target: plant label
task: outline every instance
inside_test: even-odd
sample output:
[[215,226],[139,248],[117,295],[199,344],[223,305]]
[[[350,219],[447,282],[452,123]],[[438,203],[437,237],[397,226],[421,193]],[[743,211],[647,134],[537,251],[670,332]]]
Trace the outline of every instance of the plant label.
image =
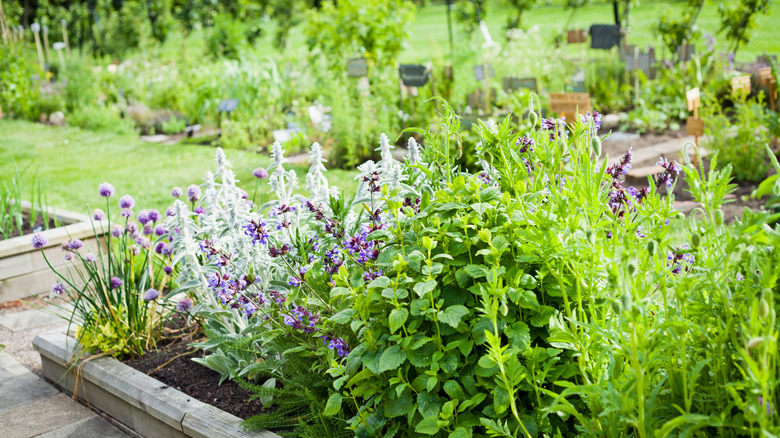
[[591,103],[589,93],[576,92],[578,93],[550,93],[550,110],[559,114],[571,120],[578,114],[583,114],[591,110]]
[[473,67],[474,74],[477,81],[484,81],[488,77],[494,77],[495,73],[493,67],[489,64],[484,65],[478,65]]
[[417,64],[410,65],[408,64],[403,64],[399,66],[400,76],[404,86],[411,87],[420,87],[426,84],[430,76],[425,66]]
[[313,124],[318,125],[322,123],[324,116],[323,118],[323,113],[317,106],[313,105],[308,107],[308,112],[310,119]]
[[451,65],[447,65],[444,69],[443,75],[445,80],[453,81],[454,79],[454,73],[453,68]]
[[619,44],[621,36],[620,28],[615,25],[595,24],[590,27],[589,31],[591,38],[591,48],[608,50]]
[[702,120],[694,117],[688,117],[686,121],[686,135],[692,135],[696,137],[703,136],[704,125]]
[[759,73],[760,85],[769,87],[773,83],[774,78],[772,74],[771,67],[765,67],[759,69]]
[[537,79],[532,77],[525,78],[509,77],[503,77],[503,87],[505,91],[513,91],[521,89],[528,89],[535,93],[538,92]]
[[216,110],[221,113],[222,112],[230,114],[237,108],[239,100],[237,99],[228,99],[220,102]]
[[567,43],[570,44],[584,43],[587,42],[587,36],[585,30],[569,30],[567,33]]
[[686,62],[690,60],[695,52],[695,45],[681,45],[677,47],[677,54],[679,62]]
[[367,60],[361,57],[362,58],[354,58],[347,60],[347,68],[348,76],[353,78],[360,77],[365,77],[368,75],[368,71]]
[[733,95],[741,95],[750,94],[751,90],[751,83],[749,75],[742,76],[731,78],[732,92]]
[[690,89],[686,94],[687,106],[688,111],[693,111],[699,107],[701,102],[700,97],[700,92],[698,88]]

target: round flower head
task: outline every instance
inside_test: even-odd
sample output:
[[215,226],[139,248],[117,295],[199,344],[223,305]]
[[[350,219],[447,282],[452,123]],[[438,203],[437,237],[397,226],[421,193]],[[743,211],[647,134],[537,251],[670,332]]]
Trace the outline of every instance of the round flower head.
[[115,189],[114,188],[110,183],[106,182],[104,182],[99,186],[99,190],[98,191],[100,195],[101,196],[106,198],[111,196],[115,193]]
[[52,293],[59,296],[64,294],[66,290],[66,288],[64,284],[60,283],[55,283],[52,288]]
[[154,234],[158,236],[161,236],[167,233],[167,230],[166,230],[164,225],[160,224],[159,224],[155,226],[154,230]]
[[152,301],[158,298],[159,297],[159,293],[156,289],[152,288],[151,288],[146,291],[144,295],[144,299],[147,301]]
[[257,167],[252,173],[255,178],[259,179],[263,179],[268,178],[268,173],[266,169],[262,167]]
[[111,289],[115,289],[120,287],[123,283],[121,279],[117,277],[111,277],[110,281],[110,285]]
[[163,270],[167,275],[171,275],[173,268],[170,266],[165,266],[163,269]]
[[135,222],[131,221],[127,223],[126,227],[126,231],[131,234],[137,232],[138,228],[137,224]]
[[159,221],[161,218],[160,212],[159,211],[155,209],[151,209],[148,213],[148,218],[151,222],[155,223]]
[[124,232],[124,228],[119,225],[114,225],[112,226],[111,233],[114,237],[119,238]]
[[174,187],[171,191],[171,196],[175,198],[178,198],[182,196],[183,192],[181,188],[179,187]]
[[173,217],[176,215],[176,211],[174,207],[172,206],[171,206],[166,209],[166,217]]
[[79,239],[73,239],[69,244],[69,249],[73,251],[76,251],[82,247],[83,247],[83,242]]
[[148,211],[144,209],[145,210],[142,210],[138,213],[137,218],[138,222],[144,225],[148,222],[150,221],[148,213]]
[[32,240],[32,245],[34,249],[40,249],[47,245],[48,244],[48,240],[47,239],[42,233],[38,232],[33,235]]
[[84,260],[88,262],[94,262],[96,261],[96,257],[95,254],[91,253],[89,253],[84,256]]
[[190,202],[197,202],[201,195],[201,191],[200,187],[194,184],[191,184],[187,189],[187,196]]
[[206,211],[205,208],[201,207],[197,207],[194,209],[194,213],[195,213],[198,215],[205,214]]
[[187,297],[185,297],[178,301],[177,306],[177,310],[180,312],[188,312],[192,309],[193,305],[193,303],[191,299]]
[[121,216],[127,218],[134,216],[132,215],[134,214],[132,209],[128,208],[124,208],[120,213]]
[[134,198],[129,195],[125,195],[120,198],[119,203],[120,208],[125,209],[129,209],[133,207],[135,203]]
[[95,209],[93,212],[93,219],[97,221],[101,221],[105,219],[106,217],[105,213],[103,210],[99,209]]

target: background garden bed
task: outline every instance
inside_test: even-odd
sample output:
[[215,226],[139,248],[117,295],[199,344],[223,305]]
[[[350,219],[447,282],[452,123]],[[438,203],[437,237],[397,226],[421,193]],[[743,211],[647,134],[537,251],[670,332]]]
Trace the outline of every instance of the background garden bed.
[[[57,277],[47,264],[41,251],[32,247],[30,234],[0,241],[0,303],[49,292]],[[48,242],[43,251],[54,268],[65,275],[74,268],[63,258],[60,248],[62,242],[80,238],[87,247],[95,248],[98,243],[95,239],[95,232],[99,237],[105,233],[101,230],[108,231],[107,222],[97,222],[93,224],[88,216],[54,208],[46,208],[49,217],[64,225],[60,227],[42,231]],[[32,204],[22,201],[22,212],[29,212]]]

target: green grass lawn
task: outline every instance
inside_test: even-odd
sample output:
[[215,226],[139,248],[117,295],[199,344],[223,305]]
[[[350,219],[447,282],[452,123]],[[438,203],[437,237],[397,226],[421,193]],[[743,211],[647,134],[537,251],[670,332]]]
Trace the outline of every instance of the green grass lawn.
[[[205,172],[214,168],[213,159],[215,148],[206,146],[188,145],[164,145],[145,143],[134,135],[124,136],[111,133],[86,131],[76,128],[62,128],[15,120],[0,120],[0,184],[7,183],[15,174],[14,165],[20,170],[29,166],[23,180],[25,197],[29,197],[35,171],[46,197],[48,205],[84,213],[88,202],[91,208],[101,206],[103,200],[97,195],[97,187],[106,180],[114,185],[118,195],[131,194],[136,199],[137,209],[154,208],[163,210],[171,204],[170,189],[175,186],[185,188],[190,184],[201,183]],[[256,181],[250,172],[258,166],[266,166],[271,162],[269,157],[246,151],[226,150],[240,184],[252,196]],[[349,195],[355,191],[354,171],[332,170],[326,174],[331,182]],[[292,166],[298,177],[300,186],[305,187],[304,179],[308,168],[301,166]],[[268,190],[267,183],[260,186]]]

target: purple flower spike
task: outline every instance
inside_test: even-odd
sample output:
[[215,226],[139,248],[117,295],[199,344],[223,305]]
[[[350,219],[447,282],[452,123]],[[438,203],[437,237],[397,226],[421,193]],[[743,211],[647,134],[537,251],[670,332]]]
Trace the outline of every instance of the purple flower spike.
[[100,221],[104,220],[106,216],[104,211],[100,209],[95,209],[93,212],[93,219],[96,221]]
[[178,301],[177,306],[177,310],[180,312],[188,312],[192,309],[193,305],[193,303],[191,299],[187,297],[185,297]]
[[158,236],[161,236],[167,233],[167,230],[166,230],[164,225],[160,224],[159,224],[155,226],[154,230],[154,234]]
[[155,288],[151,288],[146,291],[144,295],[144,299],[148,302],[152,301],[158,298],[159,297],[159,293]]
[[103,182],[99,187],[98,191],[101,197],[107,198],[111,196],[115,193],[115,189],[114,188],[110,183],[107,182]]
[[200,187],[194,184],[191,184],[187,189],[187,196],[190,202],[194,202],[198,201],[201,195],[201,191]]
[[64,284],[60,283],[55,283],[52,288],[52,293],[55,295],[60,296],[64,294],[66,290],[66,288]]
[[197,207],[194,209],[194,213],[198,215],[205,214],[206,212],[205,208],[201,207]]
[[128,209],[132,208],[135,204],[134,198],[129,195],[125,195],[120,198],[119,203],[120,208],[124,209]]
[[123,283],[121,279],[117,277],[111,277],[110,281],[110,285],[111,289],[115,289],[121,287]]
[[41,233],[35,233],[32,238],[32,245],[34,249],[40,249],[47,245],[48,241],[46,237]]
[[268,178],[268,173],[266,169],[261,167],[257,167],[252,173],[255,178],[259,179],[263,179]]
[[171,191],[171,196],[175,198],[178,198],[182,196],[183,192],[181,188],[179,187],[174,187]]

